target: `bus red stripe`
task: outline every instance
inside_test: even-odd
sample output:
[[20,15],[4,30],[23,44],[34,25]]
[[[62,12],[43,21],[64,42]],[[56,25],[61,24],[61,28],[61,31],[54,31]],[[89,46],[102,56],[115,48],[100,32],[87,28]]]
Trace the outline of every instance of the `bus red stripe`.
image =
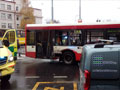
[[26,52],[26,56],[34,58],[36,58],[36,52]]
[[95,29],[100,28],[98,29],[107,28],[120,28],[120,24],[108,24],[110,25],[107,24],[105,25],[80,25],[66,26],[45,26],[47,27],[41,26],[35,26],[31,27],[27,26],[27,30],[30,30],[28,29],[33,30],[50,30],[54,29],[55,30],[59,30],[72,29]]

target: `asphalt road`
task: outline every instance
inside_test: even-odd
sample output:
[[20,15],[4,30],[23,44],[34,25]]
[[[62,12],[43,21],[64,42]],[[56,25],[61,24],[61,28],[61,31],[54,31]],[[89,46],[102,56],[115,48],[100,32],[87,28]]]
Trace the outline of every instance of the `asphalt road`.
[[78,89],[79,85],[79,68],[77,64],[71,65],[66,65],[57,61],[53,61],[45,59],[36,59],[30,58],[23,56],[21,57],[19,57],[16,64],[16,69],[14,74],[12,74],[12,76],[9,82],[4,83],[0,82],[0,90],[80,90]]

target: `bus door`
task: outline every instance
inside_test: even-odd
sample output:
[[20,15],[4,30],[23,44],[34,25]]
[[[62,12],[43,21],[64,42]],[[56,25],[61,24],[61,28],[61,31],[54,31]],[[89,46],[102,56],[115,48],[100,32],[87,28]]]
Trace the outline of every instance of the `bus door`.
[[42,36],[43,38],[42,33],[41,31],[38,32],[37,30],[36,35],[36,57],[38,58],[42,58],[43,54],[43,49],[42,46],[43,48],[42,40]]
[[8,46],[9,49],[12,53],[14,57],[14,60],[17,60],[17,41],[16,30],[14,29],[9,29],[11,30],[6,30],[6,31],[2,39],[2,41],[6,41],[6,39],[9,43],[9,48]]
[[36,34],[36,48],[37,46],[36,51],[37,54],[35,55],[39,58],[50,58],[52,51],[52,46],[51,39],[52,41],[51,37],[52,39],[50,32],[51,31],[37,31]]

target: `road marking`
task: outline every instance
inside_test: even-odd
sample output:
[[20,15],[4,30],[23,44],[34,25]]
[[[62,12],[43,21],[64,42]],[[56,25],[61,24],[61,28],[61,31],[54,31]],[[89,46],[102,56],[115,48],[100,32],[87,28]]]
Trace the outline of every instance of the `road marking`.
[[[77,82],[71,81],[58,81],[54,82],[36,82],[36,83],[32,90],[37,90],[38,86],[41,84],[55,84],[53,83],[58,84],[64,83],[63,84],[65,83],[70,84],[68,83],[73,83],[73,90],[78,90],[77,87]],[[51,87],[45,87],[44,90],[51,90],[49,89],[54,90],[64,90],[62,85],[62,89],[60,86],[60,89],[58,89]]]
[[40,78],[40,76],[27,76],[24,78],[31,78],[29,79],[34,78]]
[[33,88],[32,90],[36,90],[40,83],[41,82],[37,82]]
[[64,87],[60,87],[60,89],[49,87],[45,87],[44,90],[64,90]]
[[77,90],[77,83],[75,81],[73,84],[74,90]]
[[54,78],[69,78],[66,76],[54,76]]

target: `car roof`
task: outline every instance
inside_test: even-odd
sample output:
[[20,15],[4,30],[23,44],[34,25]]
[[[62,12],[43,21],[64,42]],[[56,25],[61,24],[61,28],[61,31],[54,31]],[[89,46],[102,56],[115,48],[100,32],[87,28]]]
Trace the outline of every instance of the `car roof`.
[[[99,49],[112,48],[120,48],[120,45],[118,44],[111,45],[113,44],[109,45],[111,44],[100,44],[104,46]],[[88,49],[92,49],[90,48],[94,49],[98,49],[100,48],[95,48],[96,45],[101,45],[99,44],[86,44],[84,47]]]

